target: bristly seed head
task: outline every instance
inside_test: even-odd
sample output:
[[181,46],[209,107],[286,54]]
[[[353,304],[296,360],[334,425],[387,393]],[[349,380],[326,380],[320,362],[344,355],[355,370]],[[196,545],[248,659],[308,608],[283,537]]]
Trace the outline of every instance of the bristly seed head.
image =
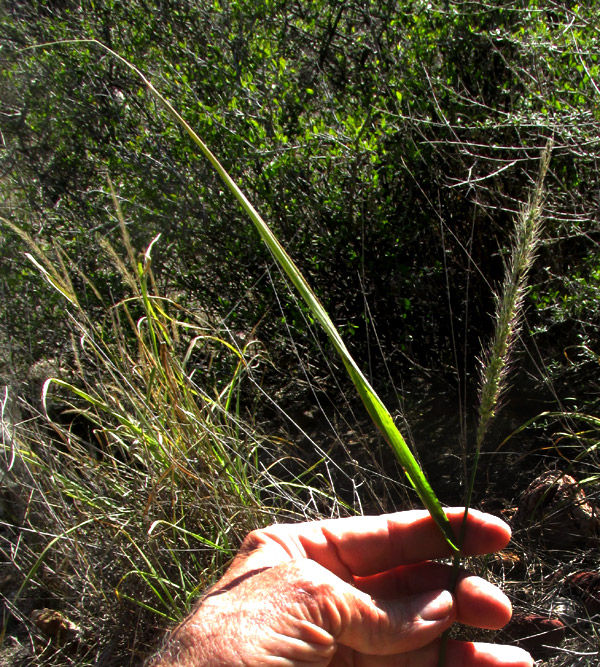
[[489,425],[496,412],[499,399],[504,387],[512,347],[520,328],[523,302],[527,285],[527,274],[535,258],[540,236],[543,204],[543,187],[551,156],[552,141],[549,140],[541,156],[539,172],[534,190],[527,205],[517,218],[512,243],[510,260],[506,268],[505,278],[500,295],[496,297],[495,329],[491,345],[481,364],[479,419],[476,437],[476,454],[480,450]]

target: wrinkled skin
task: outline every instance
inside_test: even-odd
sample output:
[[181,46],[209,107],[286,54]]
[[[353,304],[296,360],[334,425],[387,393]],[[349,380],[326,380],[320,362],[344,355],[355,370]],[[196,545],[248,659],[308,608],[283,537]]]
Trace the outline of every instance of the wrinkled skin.
[[[281,524],[250,533],[223,578],[206,593],[196,611],[172,634],[162,654],[152,663],[153,667],[206,667],[250,665],[297,667],[304,665],[346,667],[437,667],[441,633],[455,621],[479,628],[498,629],[507,623],[512,613],[509,601],[497,588],[482,579],[462,571],[454,592],[450,594],[451,567],[433,560],[450,556],[449,548],[429,515],[423,511],[411,511],[373,517],[357,517],[291,525]],[[449,641],[444,667],[532,667],[533,661],[527,653],[515,647],[456,641]],[[487,514],[470,511],[462,552],[466,555],[480,555],[502,549],[510,540],[510,530],[504,522]],[[459,531],[464,510],[459,508],[447,511],[456,535]]]

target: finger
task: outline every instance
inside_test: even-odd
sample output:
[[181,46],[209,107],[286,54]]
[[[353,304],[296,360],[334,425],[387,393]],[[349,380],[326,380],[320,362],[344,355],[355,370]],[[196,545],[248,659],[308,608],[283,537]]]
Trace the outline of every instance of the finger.
[[512,606],[507,596],[491,583],[482,578],[470,574],[460,578],[454,593],[457,605],[457,620],[462,624],[484,629],[498,630],[503,627],[510,621],[512,614]]
[[[431,591],[399,600],[375,600],[352,587],[348,586],[349,591],[334,602],[339,621],[337,628],[335,623],[329,625],[333,630],[332,634],[337,642],[354,650],[359,654],[391,655],[413,651],[429,644],[438,638],[456,620],[456,606],[452,594],[445,590]],[[341,593],[342,589],[338,588],[337,594]]]
[[[533,660],[527,652],[517,647],[482,643],[474,643],[455,641],[450,640],[447,645],[447,651],[445,661],[445,667],[533,667]],[[331,663],[332,667],[344,664],[352,664],[356,667],[438,667],[439,662],[439,641],[409,653],[384,656],[378,655],[367,655],[353,656],[350,651],[338,650],[338,656]]]
[[[497,644],[460,642],[461,641],[449,641],[447,648],[447,667],[533,667],[534,662],[529,653],[517,647]],[[431,666],[438,665],[435,661]],[[417,661],[415,665],[422,664]],[[440,654],[438,649],[435,654]]]
[[[397,599],[437,589],[450,589],[453,573],[453,567],[439,563],[430,562],[401,567],[384,573],[364,578],[355,578],[354,585],[374,598],[385,599]],[[454,592],[457,604],[457,620],[463,624],[486,629],[499,629],[509,622],[512,611],[510,601],[497,587],[481,578],[462,570]]]
[[[264,564],[273,564],[282,560],[307,557],[314,560],[347,581],[351,580],[353,576],[365,576],[389,570],[399,565],[450,556],[451,550],[434,521],[424,509],[371,517],[359,517],[291,525],[275,525],[254,534],[255,541],[246,545],[261,552],[259,560]],[[470,509],[466,526],[464,544],[462,551],[465,555],[476,555],[496,551],[505,547],[510,538],[510,527],[497,517]],[[455,534],[459,534],[462,525],[464,509],[454,508],[446,511]]]
[[[451,551],[435,522],[424,509],[377,516],[367,516],[293,524],[278,524],[250,533],[245,540],[227,576],[238,575],[242,572],[272,566],[291,560],[309,558],[319,563],[346,581],[352,581],[354,576],[365,576],[388,570],[400,565],[449,556]],[[504,549],[510,538],[510,527],[497,517],[470,509],[462,552],[466,555],[476,555]],[[455,535],[460,533],[464,511],[461,507],[446,510]]]
[[[527,652],[520,648],[506,645],[474,642],[475,643],[450,640],[447,644],[447,652],[446,667],[533,667],[533,660]],[[412,667],[420,666],[437,667],[439,654],[439,642],[435,642],[432,647],[427,647],[428,651],[421,651],[432,656],[426,661],[420,662],[418,655],[413,662],[408,664]]]

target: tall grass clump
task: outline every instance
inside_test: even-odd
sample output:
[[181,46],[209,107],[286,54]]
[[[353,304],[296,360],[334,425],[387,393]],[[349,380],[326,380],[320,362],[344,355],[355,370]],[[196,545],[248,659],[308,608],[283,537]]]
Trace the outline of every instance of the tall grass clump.
[[[3,486],[11,496],[11,516],[3,515],[2,555],[12,578],[5,600],[3,633],[32,646],[43,664],[126,664],[150,651],[160,635],[156,629],[182,620],[199,592],[215,580],[247,532],[277,519],[296,520],[319,516],[317,505],[305,503],[313,482],[316,490],[310,496],[325,498],[329,508],[336,505],[335,493],[327,479],[319,477],[319,465],[297,475],[289,470],[290,453],[282,443],[261,435],[251,413],[252,376],[266,361],[264,348],[250,335],[243,344],[212,323],[199,304],[194,313],[181,307],[174,296],[160,293],[153,273],[151,255],[157,237],[139,258],[130,242],[123,216],[113,191],[121,232],[121,253],[105,239],[97,239],[107,272],[120,275],[124,297],[114,304],[105,304],[95,286],[59,248],[43,249],[9,221],[3,223],[29,247],[27,255],[50,286],[64,296],[73,333],[70,365],[43,383],[41,404],[17,406],[21,419],[3,419]],[[47,609],[60,613],[64,627],[57,635],[39,620]],[[15,620],[30,633],[18,635]]]

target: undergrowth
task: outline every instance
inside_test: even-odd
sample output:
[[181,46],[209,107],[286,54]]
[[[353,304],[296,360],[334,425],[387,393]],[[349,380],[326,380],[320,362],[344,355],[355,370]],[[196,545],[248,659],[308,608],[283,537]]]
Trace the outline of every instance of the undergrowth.
[[[213,325],[199,306],[195,313],[180,307],[174,297],[159,293],[151,267],[152,243],[139,258],[130,243],[119,208],[125,258],[105,241],[99,241],[100,251],[118,270],[129,295],[114,304],[101,304],[99,293],[85,276],[77,276],[74,264],[56,248],[52,256],[25,237],[31,260],[50,284],[67,298],[73,334],[70,361],[44,381],[40,403],[26,403],[8,386],[3,399],[3,507],[0,541],[4,573],[3,635],[13,647],[12,659],[33,652],[35,664],[136,664],[156,647],[164,628],[183,619],[198,593],[216,579],[248,531],[276,520],[306,519],[354,511],[338,497],[327,468],[330,463],[324,451],[309,467],[297,465],[297,452],[285,438],[265,435],[254,421],[251,394],[259,392],[261,371],[269,362],[265,349],[250,331],[244,341]],[[54,626],[43,620],[49,609],[57,615]],[[80,292],[73,287],[75,276],[85,286]]]
[[[6,387],[2,399],[3,468],[0,542],[3,558],[4,642],[8,665],[139,665],[158,646],[165,628],[183,619],[199,592],[216,579],[248,530],[278,520],[299,520],[407,506],[402,488],[395,488],[390,460],[380,454],[372,432],[317,401],[317,382],[306,368],[304,383],[313,397],[307,408],[285,418],[289,433],[261,427],[266,414],[277,405],[262,387],[264,374],[271,365],[267,348],[253,332],[232,332],[200,307],[184,309],[167,287],[159,291],[152,268],[152,251],[159,237],[139,257],[129,241],[123,216],[113,192],[121,230],[122,252],[100,239],[98,251],[121,276],[125,296],[112,304],[104,303],[91,281],[77,272],[76,265],[57,248],[44,250],[22,233],[31,260],[45,280],[66,299],[73,336],[67,358],[43,378],[39,402],[24,400],[16,386]],[[574,574],[597,571],[596,538],[565,544],[564,534],[574,533],[574,502],[567,497],[544,507],[553,487],[540,496],[539,509],[524,520],[521,508],[527,485],[550,470],[572,474],[595,507],[600,469],[598,419],[592,412],[551,410],[524,421],[494,450],[481,452],[481,475],[489,490],[477,489],[482,508],[502,513],[516,529],[509,552],[471,564],[484,575],[500,584],[513,600],[516,620],[531,617],[558,619],[566,628],[559,647],[536,646],[534,654],[542,664],[559,667],[597,665],[599,623],[586,595],[566,583]],[[425,460],[433,455],[443,467],[455,458],[457,475],[462,467],[456,446],[461,424],[451,391],[440,409],[439,390],[406,386],[406,413]],[[410,399],[417,391],[439,395],[425,410],[422,396]],[[526,641],[510,629],[498,641]],[[301,439],[311,440],[309,462]],[[561,540],[552,539],[557,526],[564,531]],[[338,407],[347,399],[339,385]],[[501,417],[493,436],[506,428]]]
[[[99,251],[121,279],[124,297],[107,304],[94,284],[59,247],[43,249],[15,226],[5,222],[27,247],[29,259],[54,290],[65,298],[72,337],[67,363],[43,381],[40,402],[23,400],[18,388],[7,386],[2,403],[2,447],[4,458],[0,542],[4,563],[3,595],[4,603],[3,635],[11,645],[14,664],[138,665],[158,645],[163,629],[183,619],[198,593],[217,578],[248,530],[278,520],[298,520],[403,506],[398,497],[383,500],[378,489],[393,486],[395,471],[383,454],[378,462],[370,449],[372,434],[359,439],[355,424],[340,438],[339,424],[316,403],[317,419],[298,430],[311,442],[310,457],[280,433],[261,427],[265,406],[279,409],[263,387],[262,375],[269,366],[268,348],[253,331],[232,332],[199,305],[182,307],[176,294],[159,288],[152,269],[152,251],[162,240],[157,236],[139,258],[132,246],[117,197],[112,193],[121,233],[122,253],[103,239],[97,239]],[[561,418],[561,430],[548,423],[534,446],[517,438],[530,433],[521,429],[493,453],[481,449],[497,408],[511,343],[517,336],[518,307],[525,297],[524,275],[532,262],[537,239],[529,240],[529,256],[508,266],[506,290],[514,289],[511,310],[502,315],[503,297],[499,297],[497,335],[483,373],[479,427],[459,422],[471,406],[451,407],[441,433],[425,432],[438,449],[426,437],[423,447],[441,468],[460,457],[449,424],[474,434],[475,456],[467,498],[470,504],[479,456],[495,488],[482,499],[513,522],[516,534],[511,552],[474,564],[487,576],[501,583],[514,599],[517,616],[559,620],[564,630],[560,645],[549,649],[543,636],[533,655],[549,665],[594,665],[598,658],[598,613],[581,592],[565,585],[570,576],[597,570],[596,490],[598,486],[598,418],[582,411],[546,411],[539,419]],[[562,473],[574,474],[577,490],[587,489],[591,527],[584,540],[565,543],[564,535],[582,536],[575,526],[583,501],[568,495],[547,507]],[[522,509],[528,483],[550,471],[555,476],[527,513]],[[504,638],[523,643],[537,633],[522,635],[515,624]],[[447,477],[456,488],[462,464]],[[553,435],[559,446],[539,445]],[[308,373],[304,382],[314,394],[313,380]],[[534,196],[534,217],[542,203]]]
[[[117,198],[112,192],[121,231],[122,252],[99,238],[98,251],[121,277],[125,296],[112,304],[104,303],[95,287],[58,248],[44,250],[20,232],[36,270],[68,301],[72,341],[62,363],[44,376],[38,403],[24,400],[16,386],[6,387],[2,399],[3,468],[0,545],[2,549],[5,659],[16,665],[139,665],[158,646],[165,628],[183,619],[200,591],[216,580],[248,530],[279,520],[293,521],[406,506],[402,488],[395,489],[389,459],[379,456],[372,432],[355,422],[344,422],[341,411],[331,411],[317,400],[316,382],[307,369],[304,382],[313,394],[312,408],[284,417],[298,442],[309,440],[312,460],[280,430],[262,428],[261,419],[277,403],[263,390],[263,374],[271,367],[267,348],[252,331],[233,333],[198,306],[184,309],[166,286],[161,294],[152,269],[152,250],[160,241],[157,237],[139,257],[131,244]],[[484,575],[500,584],[514,601],[516,623],[530,617],[559,620],[565,628],[559,647],[535,646],[534,656],[550,667],[597,665],[599,623],[587,595],[567,584],[574,575],[597,570],[594,535],[582,542],[573,524],[577,505],[568,496],[545,507],[544,499],[553,495],[552,485],[539,498],[539,506],[524,521],[522,505],[528,483],[550,470],[573,475],[595,508],[600,470],[598,418],[592,413],[551,409],[523,422],[493,451],[482,451],[482,477],[492,485],[481,495],[484,508],[498,511],[514,524],[514,539],[509,551],[471,564]],[[411,401],[411,387],[406,387],[406,411],[423,453],[432,452],[429,443],[449,443],[434,455],[444,467],[457,453],[460,412],[451,401],[441,416],[441,432],[436,432],[433,416],[440,412],[439,399],[426,411],[421,397]],[[529,641],[511,627],[498,641]],[[565,544],[568,525],[576,540]],[[347,399],[339,385],[338,406]],[[556,527],[564,532],[557,542]]]

